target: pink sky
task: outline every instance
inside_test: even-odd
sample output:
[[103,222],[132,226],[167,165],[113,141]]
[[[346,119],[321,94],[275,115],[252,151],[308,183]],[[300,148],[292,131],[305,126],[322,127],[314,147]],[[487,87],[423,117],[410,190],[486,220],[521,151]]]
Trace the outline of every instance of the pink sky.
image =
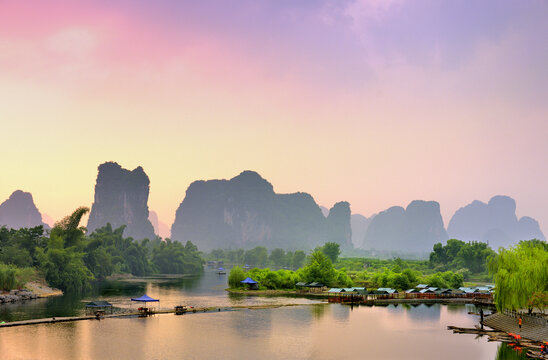
[[0,201],[17,189],[33,192],[38,208],[56,220],[82,205],[91,205],[97,166],[104,161],[116,161],[128,169],[142,165],[152,181],[149,205],[163,221],[170,224],[189,184],[196,179],[231,178],[246,169],[256,170],[282,193],[304,191],[311,193],[319,204],[330,207],[335,201],[349,200],[353,211],[367,216],[395,205],[406,206],[412,199],[439,200],[446,225],[454,211],[475,199],[486,201],[498,193],[516,198],[518,215],[532,215],[546,229],[548,222],[548,190],[544,183],[548,173],[548,3],[541,1],[488,1],[476,3],[447,1],[237,1],[104,1],[0,1],[0,102],[2,169],[0,180]]

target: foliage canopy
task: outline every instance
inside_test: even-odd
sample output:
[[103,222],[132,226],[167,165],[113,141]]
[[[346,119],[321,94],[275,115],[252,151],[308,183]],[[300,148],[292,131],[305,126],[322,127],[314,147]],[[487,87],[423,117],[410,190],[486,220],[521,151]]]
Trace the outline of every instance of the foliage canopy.
[[[517,245],[507,249],[501,248],[497,256],[492,259],[489,264],[489,270],[493,275],[495,282],[495,293],[494,300],[498,310],[507,309],[520,310],[528,307],[537,306],[542,312],[548,304],[541,300],[547,298],[548,290],[548,247],[537,240],[531,241],[522,241]],[[535,302],[535,299],[541,299],[540,301]]]

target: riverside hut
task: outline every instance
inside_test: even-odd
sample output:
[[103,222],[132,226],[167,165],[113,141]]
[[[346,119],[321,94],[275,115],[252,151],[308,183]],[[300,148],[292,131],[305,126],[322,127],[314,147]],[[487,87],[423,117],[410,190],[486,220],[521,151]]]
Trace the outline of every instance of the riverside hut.
[[249,277],[247,277],[247,278],[241,281],[240,282],[244,284],[247,284],[249,289],[252,290],[257,290],[258,288],[258,282]]
[[97,317],[104,315],[104,314],[106,310],[110,310],[111,315],[113,312],[113,305],[106,301],[92,301],[88,303],[85,306],[86,315],[90,312],[94,313]]
[[311,282],[306,285],[310,292],[321,292],[325,286],[325,285],[319,282]]

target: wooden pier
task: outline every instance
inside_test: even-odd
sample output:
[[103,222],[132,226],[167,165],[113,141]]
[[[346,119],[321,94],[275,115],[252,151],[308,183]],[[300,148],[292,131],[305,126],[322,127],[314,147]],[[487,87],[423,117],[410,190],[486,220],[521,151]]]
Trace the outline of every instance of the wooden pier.
[[[84,316],[62,317],[56,317],[9,322],[0,324],[0,328],[9,327],[56,323],[63,322],[70,322],[88,320],[98,320],[111,318],[132,317],[140,317],[158,314],[181,314],[176,307],[172,309],[161,309],[148,312],[144,315],[142,311],[136,311],[108,314],[102,316],[88,315]],[[320,303],[316,304],[291,304],[269,305],[251,305],[212,307],[203,307],[197,308],[191,307],[187,307],[183,314],[194,313],[232,311],[246,309],[260,309],[275,308],[297,306],[324,305],[328,303]]]

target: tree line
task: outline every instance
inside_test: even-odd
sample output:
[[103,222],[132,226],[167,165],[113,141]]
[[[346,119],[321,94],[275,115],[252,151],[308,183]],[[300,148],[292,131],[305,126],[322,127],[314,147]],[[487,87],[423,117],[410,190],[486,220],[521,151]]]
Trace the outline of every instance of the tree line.
[[[196,246],[189,241],[185,244],[159,239],[137,241],[123,236],[124,226],[114,229],[108,224],[87,236],[85,228],[79,226],[82,216],[89,212],[88,208],[82,207],[54,225],[48,235],[41,226],[32,228],[14,229],[0,228],[0,262],[17,273],[17,269],[34,268],[44,276],[49,285],[71,293],[84,292],[90,288],[93,281],[102,280],[115,273],[126,273],[138,276],[157,273],[194,273],[202,271],[203,261]],[[2,267],[0,267],[0,281],[2,278]]]
[[322,250],[322,248],[318,248],[307,257],[304,266],[294,271],[285,269],[273,270],[266,268],[262,269],[258,268],[253,268],[246,272],[241,267],[237,266],[233,267],[229,274],[228,280],[230,288],[241,288],[245,286],[240,282],[248,276],[259,282],[260,288],[267,289],[294,289],[297,282],[319,282],[327,286],[333,286],[337,285],[345,287],[352,286],[353,283],[344,270],[338,270],[334,268],[331,260]]

